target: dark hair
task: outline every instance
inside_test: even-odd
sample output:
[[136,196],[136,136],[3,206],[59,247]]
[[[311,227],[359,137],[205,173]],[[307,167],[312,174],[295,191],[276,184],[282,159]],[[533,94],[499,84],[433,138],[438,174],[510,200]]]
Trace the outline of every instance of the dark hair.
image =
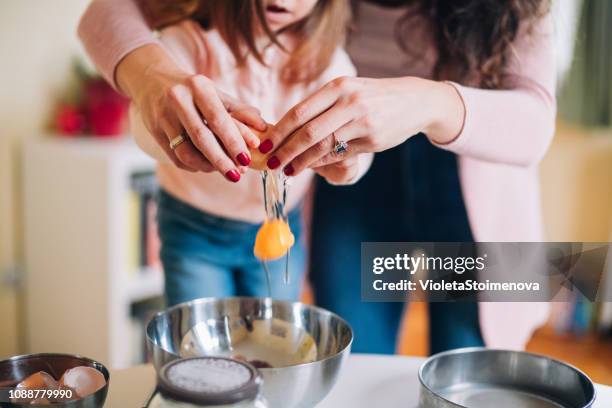
[[[258,49],[255,39],[258,30],[262,30],[274,44],[284,49],[277,40],[276,33],[272,32],[266,23],[264,7],[262,0],[139,0],[142,9],[151,27],[158,29],[188,18],[193,18],[207,28],[214,28],[218,30],[239,64],[244,63],[247,55],[251,55],[263,64],[262,50]],[[329,64],[337,47],[343,45],[350,17],[349,0],[319,0],[308,16],[282,31],[294,33],[299,40],[295,49],[291,49],[289,60],[282,72],[282,79],[288,82],[307,82],[319,76]]]
[[[433,74],[435,79],[456,81],[471,85],[492,89],[503,87],[502,78],[511,50],[511,46],[519,34],[529,32],[537,20],[548,12],[551,0],[404,0],[402,4],[411,6],[405,17],[401,20],[396,28],[397,39],[406,52],[415,53],[417,49],[408,45],[408,40],[403,33],[412,25],[415,17],[425,18],[437,49],[438,56],[434,66]],[[391,0],[397,6],[398,0]]]

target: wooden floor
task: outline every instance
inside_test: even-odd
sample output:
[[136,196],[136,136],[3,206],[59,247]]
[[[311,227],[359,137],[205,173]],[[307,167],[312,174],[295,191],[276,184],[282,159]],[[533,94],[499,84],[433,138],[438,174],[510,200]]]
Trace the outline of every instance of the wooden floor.
[[[562,360],[577,367],[582,370],[596,382],[612,386],[612,340],[605,341],[593,335],[579,338],[569,335],[559,335],[548,325],[536,331],[527,347],[528,351],[546,355]],[[428,338],[427,329],[428,325],[427,308],[425,303],[415,302],[410,304],[409,312],[403,321],[403,328],[399,343],[399,353],[406,355],[426,356],[428,352]]]

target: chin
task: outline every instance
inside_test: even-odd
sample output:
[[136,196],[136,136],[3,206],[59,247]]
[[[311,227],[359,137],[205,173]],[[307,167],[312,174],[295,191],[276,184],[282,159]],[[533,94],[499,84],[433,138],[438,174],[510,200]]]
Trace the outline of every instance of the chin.
[[272,32],[277,32],[281,30],[285,27],[287,26],[287,24],[283,24],[277,23],[267,22],[268,27],[269,27]]

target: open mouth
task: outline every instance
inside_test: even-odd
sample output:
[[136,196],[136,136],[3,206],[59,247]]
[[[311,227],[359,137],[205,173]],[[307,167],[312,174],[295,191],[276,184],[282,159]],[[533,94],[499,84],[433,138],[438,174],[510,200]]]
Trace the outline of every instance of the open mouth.
[[290,11],[285,8],[284,7],[273,4],[266,6],[266,10],[267,12],[276,13],[287,13]]

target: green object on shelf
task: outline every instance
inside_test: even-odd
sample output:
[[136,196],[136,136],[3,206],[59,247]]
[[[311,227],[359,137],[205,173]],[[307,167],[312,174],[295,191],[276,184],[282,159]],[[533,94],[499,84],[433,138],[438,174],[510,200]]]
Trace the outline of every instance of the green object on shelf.
[[568,121],[594,127],[612,127],[612,2],[608,0],[591,0],[583,3],[574,59],[568,80],[561,93],[559,107],[561,115]]

